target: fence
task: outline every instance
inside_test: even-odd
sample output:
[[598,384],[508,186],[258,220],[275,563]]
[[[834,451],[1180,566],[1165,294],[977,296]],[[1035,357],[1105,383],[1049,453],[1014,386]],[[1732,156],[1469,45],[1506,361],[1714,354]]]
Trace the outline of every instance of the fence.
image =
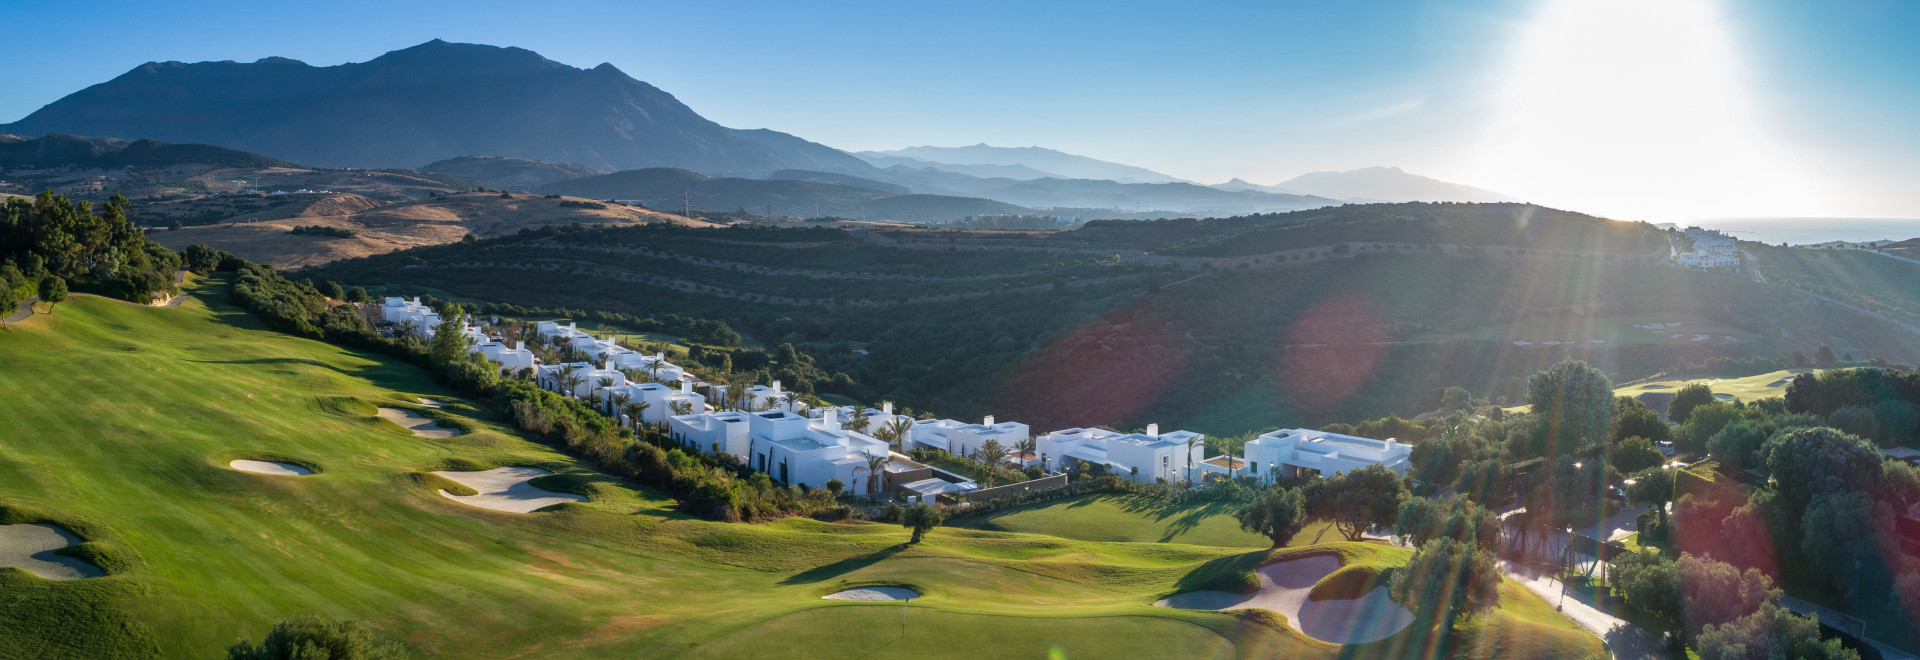
[[974,490],[964,493],[968,502],[980,502],[1036,490],[1040,490],[1065,486],[1068,482],[1066,473],[1058,473],[1037,479],[990,488]]

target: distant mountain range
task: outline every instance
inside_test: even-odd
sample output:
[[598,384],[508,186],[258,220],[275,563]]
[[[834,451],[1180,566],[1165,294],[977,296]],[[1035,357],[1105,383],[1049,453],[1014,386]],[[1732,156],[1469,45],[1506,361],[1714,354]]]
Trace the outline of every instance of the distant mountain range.
[[607,171],[668,166],[755,177],[783,169],[867,169],[866,162],[841,151],[771,130],[735,130],[707,120],[664,91],[630,77],[607,63],[585,70],[554,62],[525,49],[433,41],[362,62],[321,68],[278,56],[253,62],[151,62],[55,101],[13,124],[0,125],[0,132],[36,136],[57,133],[213,144],[328,167],[418,167],[444,159],[479,154],[581,164]]
[[933,222],[986,214],[1031,214],[1035,210],[988,199],[905,193],[904,189],[833,173],[798,171],[781,172],[776,179],[711,177],[684,169],[653,168],[625,171],[552,183],[538,188],[536,192],[638,202],[655,209],[676,212],[684,207],[717,211],[744,209],[749,213],[801,217],[832,217],[909,222]]
[[1212,187],[1223,190],[1244,192],[1256,191],[1280,194],[1304,194],[1339,199],[1352,202],[1403,202],[1414,201],[1494,203],[1520,201],[1501,193],[1404,172],[1396,167],[1370,167],[1343,172],[1316,172],[1304,174],[1272,186],[1253,184],[1237,178]]
[[149,139],[131,140],[83,137],[55,134],[36,138],[27,138],[14,135],[0,135],[0,169],[31,168],[46,169],[68,167],[88,169],[151,168],[190,164],[218,167],[258,168],[273,167],[300,167],[285,160],[204,144],[171,144]]
[[[995,147],[982,143],[970,146],[956,147],[919,146],[896,150],[858,152],[854,154],[879,167],[912,163],[888,162],[897,159],[910,159],[931,162],[938,169],[946,169],[939,164],[963,167],[995,166],[1012,169],[989,174],[990,170],[960,172],[980,176],[995,176],[1013,178],[1070,178],[1114,181],[1120,183],[1174,183],[1182,180],[1143,168],[1100,160],[1039,147]],[[1038,173],[1042,176],[1026,177],[1017,175],[1024,172]]]

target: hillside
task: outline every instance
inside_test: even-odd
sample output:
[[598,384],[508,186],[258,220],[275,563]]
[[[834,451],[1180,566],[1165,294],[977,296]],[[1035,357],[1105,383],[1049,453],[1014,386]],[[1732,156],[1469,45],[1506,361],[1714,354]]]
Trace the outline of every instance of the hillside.
[[128,140],[79,137],[69,135],[51,134],[43,137],[28,138],[12,135],[0,135],[0,170],[77,168],[82,170],[135,168],[140,169],[168,168],[185,165],[234,168],[299,167],[294,163],[265,156],[203,144],[170,144],[148,139]]
[[[1228,613],[1152,607],[1165,594],[1219,583],[1266,561],[1319,551],[1388,568],[1405,561],[1406,552],[1362,543],[1280,551],[1176,544],[1111,543],[1025,533],[938,529],[910,548],[899,525],[790,519],[759,525],[716,523],[689,518],[659,493],[605,476],[550,446],[531,442],[416,369],[387,359],[264,330],[241,310],[227,306],[217,281],[179,308],[153,309],[82,297],[12,328],[0,344],[0,415],[36,420],[11,431],[0,470],[0,522],[51,522],[79,534],[106,576],[55,582],[12,568],[0,569],[0,647],[36,658],[214,657],[239,638],[258,639],[277,620],[310,613],[372,621],[377,634],[427,658],[738,657],[779,645],[782,658],[839,658],[888,653],[901,638],[884,633],[905,618],[916,656],[929,658],[1016,657],[1050,651],[1072,657],[1398,657],[1434,647],[1419,627],[1370,644],[1337,648],[1272,623]],[[1499,608],[1462,629],[1461,657],[1578,657],[1604,648],[1527,591],[1508,582]],[[537,485],[588,498],[524,514],[487,511],[437,495],[429,470],[473,471],[497,466],[531,466],[556,472]],[[445,404],[427,413],[467,431],[453,438],[421,438],[375,416],[375,406],[421,410],[420,396]],[[821,599],[849,585],[907,585],[921,594],[909,607]],[[1100,520],[1103,536],[1138,537],[1164,525],[1147,516],[1108,511]],[[317,470],[309,476],[265,476],[231,469],[233,459],[290,460]],[[60,377],[75,363],[88,365],[86,377]],[[1500,641],[1523,637],[1531,641],[1515,650]]]
[[[458,241],[470,233],[478,237],[502,235],[547,225],[672,223],[695,227],[709,224],[636,207],[572,198],[517,197],[505,200],[495,193],[468,193],[387,205],[352,194],[287,196],[303,198],[236,221],[150,233],[155,241],[177,250],[198,242],[280,268],[311,266],[339,260]],[[292,228],[313,226],[353,232],[350,239],[322,234],[293,234]],[[596,205],[604,208],[583,207],[579,204]]]
[[149,62],[111,80],[75,92],[1,128],[0,132],[33,136],[60,133],[213,144],[328,167],[413,168],[449,158],[481,154],[585,165],[608,171],[652,167],[681,167],[710,172],[766,173],[782,169],[869,168],[863,161],[834,149],[775,132],[735,130],[707,120],[666,92],[630,77],[607,63],[586,70],[554,62],[524,49],[433,41],[361,62],[321,68],[277,56],[252,62]]
[[1414,201],[1480,203],[1511,202],[1519,201],[1507,195],[1475,187],[1443,181],[1405,172],[1396,167],[1371,167],[1343,172],[1314,172],[1301,175],[1275,185],[1275,189],[1346,200],[1381,202],[1405,202]]
[[[647,229],[544,233],[339,262],[301,275],[403,291],[441,291],[493,303],[648,314],[670,312],[720,320],[771,345],[789,341],[823,356],[825,372],[845,372],[853,383],[809,385],[864,401],[887,399],[961,418],[990,414],[1044,428],[1104,424],[1133,429],[1152,422],[1220,435],[1433,410],[1436,390],[1457,384],[1489,398],[1521,399],[1526,375],[1566,357],[1587,360],[1623,381],[1721,358],[1771,360],[1788,351],[1832,350],[1909,362],[1920,358],[1920,338],[1877,320],[1738,276],[1665,267],[1664,234],[1648,226],[1519,205],[1365,205],[1219,221],[1110,222],[1064,232],[972,232],[919,229],[732,228],[714,232]],[[1641,329],[1654,322],[1680,324],[1668,333]],[[847,341],[865,343],[865,356],[846,352]]]
[[933,162],[937,168],[940,164],[1016,166],[1027,170],[1045,172],[1057,177],[1113,181],[1121,183],[1174,183],[1179,179],[1143,168],[1037,147],[995,147],[982,143],[977,145],[954,147],[915,146],[896,150],[863,152],[854,155],[866,158],[878,157],[884,163],[886,158],[906,158]]
[[1004,213],[1032,213],[1030,209],[984,199],[928,195],[902,195],[889,185],[885,191],[849,177],[823,173],[802,178],[755,179],[707,176],[682,169],[655,168],[620,172],[553,183],[540,187],[539,192],[592,198],[634,201],[656,208],[671,209],[690,208],[724,212],[743,208],[747,213],[794,217],[838,217],[911,222],[931,222],[952,220],[969,215]]
[[545,184],[570,179],[603,174],[602,170],[580,165],[550,163],[529,159],[486,156],[465,156],[433,162],[420,168],[421,171],[445,174],[481,182],[500,189],[518,192],[526,192]]

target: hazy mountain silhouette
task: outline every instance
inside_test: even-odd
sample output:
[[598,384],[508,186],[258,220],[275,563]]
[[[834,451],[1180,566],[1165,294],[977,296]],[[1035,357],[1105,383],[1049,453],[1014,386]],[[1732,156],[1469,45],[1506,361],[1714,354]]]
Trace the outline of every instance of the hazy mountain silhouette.
[[1236,179],[1212,187],[1224,190],[1313,195],[1351,201],[1378,202],[1441,201],[1490,203],[1519,201],[1504,194],[1470,186],[1442,181],[1428,177],[1407,173],[1396,167],[1371,167],[1343,172],[1311,172],[1268,187]]
[[261,168],[266,167],[299,167],[293,163],[275,158],[204,144],[170,144],[148,139],[130,141],[110,138],[79,137],[70,135],[53,134],[38,138],[27,138],[11,135],[0,135],[0,168],[31,167],[44,169],[62,167],[113,169],[128,167],[143,168],[161,168],[179,165],[202,165],[213,167]]
[[630,77],[608,63],[586,70],[554,62],[526,49],[433,41],[361,62],[321,68],[276,56],[253,62],[153,62],[67,96],[10,125],[0,125],[0,132],[34,136],[58,133],[206,143],[330,167],[418,167],[444,159],[477,154],[579,164],[607,171],[670,166],[717,174],[761,175],[783,169],[866,170],[867,163],[844,152],[771,130],[734,130],[707,120],[663,90]]
[[[1109,180],[1121,183],[1174,183],[1182,180],[1143,168],[1100,160],[1039,147],[993,147],[983,143],[970,146],[956,147],[917,146],[898,150],[861,152],[857,155],[867,158],[886,157],[906,158],[931,161],[937,169],[940,164],[1021,166],[1063,178]],[[891,161],[881,167],[910,163]],[[990,176],[1009,176],[1004,171]]]

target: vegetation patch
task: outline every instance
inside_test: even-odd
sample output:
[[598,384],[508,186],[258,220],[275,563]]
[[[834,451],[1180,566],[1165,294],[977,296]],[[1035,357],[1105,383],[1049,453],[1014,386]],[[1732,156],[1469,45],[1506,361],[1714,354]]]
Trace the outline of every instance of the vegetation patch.
[[1377,587],[1385,586],[1391,569],[1373,564],[1356,563],[1343,565],[1340,569],[1318,581],[1309,592],[1309,599],[1314,601],[1335,600],[1353,600],[1363,597]]
[[355,419],[365,419],[374,417],[377,413],[377,406],[360,398],[351,396],[320,396],[315,398],[316,405],[321,411]]

